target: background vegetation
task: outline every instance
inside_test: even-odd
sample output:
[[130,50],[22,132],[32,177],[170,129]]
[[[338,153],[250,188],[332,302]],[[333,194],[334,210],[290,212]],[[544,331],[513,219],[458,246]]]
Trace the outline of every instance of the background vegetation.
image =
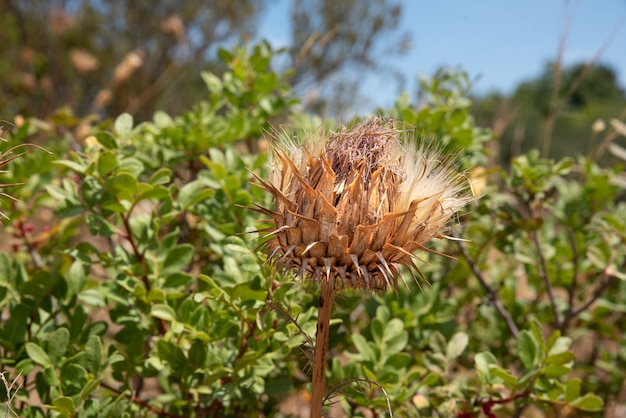
[[[363,10],[363,19],[330,37],[313,33],[331,34],[343,11],[331,2],[322,10],[296,1],[294,16],[306,30],[294,35],[293,49],[276,51],[264,41],[221,49],[217,46],[253,32],[256,5],[216,3],[207,15],[165,4],[145,12],[141,6],[115,2],[65,2],[50,9],[44,1],[34,14],[16,2],[4,1],[0,37],[19,46],[0,56],[2,69],[0,114],[16,126],[7,125],[4,161],[18,154],[10,146],[35,141],[51,153],[33,148],[8,164],[4,191],[18,200],[4,199],[5,222],[0,259],[0,387],[1,415],[22,417],[161,416],[307,416],[308,370],[317,304],[312,287],[274,270],[257,249],[259,218],[245,206],[270,203],[258,187],[250,183],[250,170],[264,176],[268,133],[279,124],[295,136],[308,135],[323,123],[336,128],[331,118],[323,122],[316,114],[345,106],[339,101],[302,100],[307,83],[344,83],[337,75],[346,63],[366,63],[381,32],[394,29],[399,9],[383,1]],[[342,294],[337,303],[331,334],[328,411],[331,416],[401,416],[485,417],[622,416],[626,408],[624,323],[626,310],[626,208],[622,200],[625,181],[618,160],[624,135],[624,94],[608,68],[579,66],[547,74],[520,87],[513,97],[469,97],[470,83],[467,74],[441,71],[422,81],[420,103],[401,96],[393,108],[377,110],[415,126],[418,134],[459,155],[480,199],[457,219],[456,234],[470,241],[436,243],[435,249],[455,256],[454,260],[424,254],[423,272],[432,285],[383,295]],[[552,141],[546,152],[532,151],[548,134]],[[593,151],[585,157],[563,151],[562,143],[574,151]]]

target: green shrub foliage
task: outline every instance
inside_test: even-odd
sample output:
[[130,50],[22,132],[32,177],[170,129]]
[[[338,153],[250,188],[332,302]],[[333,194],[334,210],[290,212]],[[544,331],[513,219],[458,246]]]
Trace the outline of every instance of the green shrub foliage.
[[[267,43],[218,53],[230,70],[221,78],[203,73],[208,98],[177,118],[157,111],[152,121],[136,124],[128,113],[95,128],[92,135],[78,145],[63,135],[69,117],[59,117],[48,124],[32,119],[13,131],[13,142],[23,142],[38,132],[51,156],[34,149],[13,161],[3,183],[24,183],[4,189],[19,201],[5,201],[4,252],[0,254],[0,369],[0,415],[27,417],[290,417],[288,402],[305,408],[316,317],[315,287],[278,272],[257,248],[263,224],[256,213],[245,208],[255,203],[267,205],[269,197],[251,182],[251,171],[266,177],[264,151],[272,127],[289,120],[298,136],[316,119],[298,113],[285,77],[270,70],[274,52]],[[386,113],[417,127],[419,136],[457,154],[480,197],[458,220],[454,233],[468,241],[435,243],[435,249],[453,255],[454,259],[424,254],[423,272],[431,284],[382,295],[343,293],[338,298],[331,329],[327,378],[329,414],[341,408],[350,416],[438,416],[477,417],[512,416],[530,408],[546,416],[599,414],[609,403],[624,402],[621,371],[626,367],[624,345],[626,208],[619,198],[622,191],[614,180],[618,170],[602,169],[589,160],[547,161],[532,152],[513,161],[510,173],[486,167],[489,132],[476,126],[468,111],[465,74],[439,73],[423,83],[429,105],[416,109],[403,99]]]

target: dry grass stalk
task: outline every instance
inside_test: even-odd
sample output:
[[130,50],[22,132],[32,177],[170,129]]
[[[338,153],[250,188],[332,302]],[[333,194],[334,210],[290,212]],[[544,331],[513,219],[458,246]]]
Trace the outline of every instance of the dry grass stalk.
[[20,417],[13,407],[13,402],[18,393],[21,389],[24,383],[21,372],[9,383],[5,376],[5,372],[0,372],[0,381],[2,381],[6,391],[6,397],[5,406],[6,410],[5,414],[5,418],[10,418],[11,416]]
[[435,252],[424,245],[433,238],[448,238],[444,233],[452,216],[470,200],[465,178],[439,155],[402,138],[404,133],[396,129],[394,120],[377,117],[364,121],[355,127],[319,137],[312,137],[302,147],[291,142],[276,148],[272,160],[271,180],[257,179],[274,197],[275,209],[259,207],[254,209],[270,217],[272,225],[266,231],[268,257],[284,269],[295,270],[301,278],[313,280],[320,284],[320,297],[313,374],[312,417],[321,417],[329,319],[336,292],[345,289],[361,289],[371,291],[397,290],[401,265],[418,273],[416,250]]
[[[20,144],[10,148],[4,152],[0,152],[0,174],[6,173],[7,171],[3,169],[8,166],[13,161],[23,155],[25,152],[15,154],[15,151],[24,147],[32,147],[40,149],[50,154],[50,152],[35,144]],[[3,188],[21,185],[21,183],[9,183],[1,184],[0,182],[0,190]],[[13,201],[18,201],[14,197],[4,192],[0,192],[0,197],[3,197]],[[7,141],[2,136],[4,132],[4,127],[0,125],[0,141]],[[8,217],[0,210],[0,224],[2,224],[2,218],[8,221]]]

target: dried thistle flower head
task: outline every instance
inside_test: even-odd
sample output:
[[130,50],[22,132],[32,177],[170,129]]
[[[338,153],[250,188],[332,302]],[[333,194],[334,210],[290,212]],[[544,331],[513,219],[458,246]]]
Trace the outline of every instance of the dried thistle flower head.
[[365,121],[353,128],[311,139],[302,146],[291,143],[275,149],[272,161],[272,176],[269,181],[258,178],[263,188],[273,194],[275,210],[259,207],[255,210],[272,217],[273,226],[267,229],[269,239],[266,243],[271,259],[276,259],[283,268],[296,270],[302,278],[328,282],[335,289],[351,288],[381,291],[391,287],[396,290],[402,264],[421,275],[414,261],[416,249],[430,251],[424,245],[433,238],[447,238],[443,234],[452,216],[470,200],[465,181],[455,167],[443,161],[437,153],[416,145],[413,141],[402,141],[402,132],[396,129],[392,120],[376,117]]

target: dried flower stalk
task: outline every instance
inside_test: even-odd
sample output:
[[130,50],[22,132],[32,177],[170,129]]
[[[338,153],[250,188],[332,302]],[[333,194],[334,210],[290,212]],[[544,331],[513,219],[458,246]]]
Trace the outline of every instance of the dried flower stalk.
[[[39,146],[34,144],[21,144],[12,147],[5,151],[0,153],[0,174],[6,173],[7,171],[3,169],[8,166],[14,160],[22,156],[25,152],[15,154],[15,151],[24,147],[34,147],[42,150],[50,154],[50,152]],[[17,199],[7,193],[0,191],[0,197],[3,197],[13,201],[17,201]],[[0,190],[6,187],[9,187],[21,185],[21,183],[5,183],[0,185]],[[0,142],[6,142],[2,135],[5,131],[4,127],[0,125]],[[2,219],[8,220],[8,217],[0,209],[0,224],[2,224]],[[11,123],[6,122],[7,124]]]
[[465,180],[455,167],[443,161],[437,153],[402,139],[402,132],[394,127],[394,120],[377,117],[365,121],[351,129],[344,129],[331,135],[311,138],[302,146],[289,143],[276,148],[271,162],[272,174],[270,181],[256,177],[263,188],[273,195],[275,202],[274,210],[258,206],[254,209],[270,217],[273,225],[265,230],[268,240],[265,244],[271,260],[275,260],[281,268],[295,271],[302,278],[320,283],[320,297],[313,372],[312,417],[321,417],[329,320],[336,292],[345,289],[362,289],[372,291],[397,290],[401,265],[421,275],[414,261],[420,259],[413,254],[417,250],[435,252],[424,245],[433,238],[448,238],[444,233],[452,216],[470,200]]

